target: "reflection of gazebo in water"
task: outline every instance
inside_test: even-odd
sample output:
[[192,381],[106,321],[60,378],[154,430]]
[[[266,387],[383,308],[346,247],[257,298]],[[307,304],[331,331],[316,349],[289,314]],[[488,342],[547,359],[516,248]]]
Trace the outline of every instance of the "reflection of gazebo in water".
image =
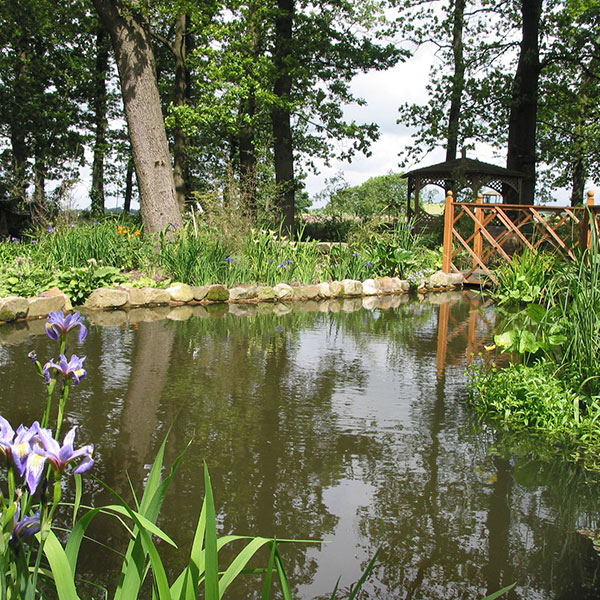
[[461,158],[447,161],[408,172],[402,176],[408,179],[407,194],[407,213],[409,217],[419,213],[419,193],[426,185],[436,185],[447,191],[452,189],[455,193],[465,188],[470,188],[473,193],[473,200],[477,200],[481,188],[486,187],[491,189],[502,195],[504,189],[508,187],[515,191],[520,203],[522,191],[522,183],[526,175],[518,171],[511,170],[473,159],[466,158],[464,152]]

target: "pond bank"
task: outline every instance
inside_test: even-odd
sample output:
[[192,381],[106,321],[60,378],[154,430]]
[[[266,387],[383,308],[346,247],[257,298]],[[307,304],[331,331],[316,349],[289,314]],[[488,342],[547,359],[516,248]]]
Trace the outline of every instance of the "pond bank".
[[[385,277],[377,279],[368,279],[363,282],[351,279],[307,285],[292,286],[282,283],[272,286],[246,285],[229,288],[220,284],[204,286],[176,285],[165,289],[147,288],[136,288],[122,285],[94,290],[81,308],[87,311],[130,309],[165,306],[172,307],[229,303],[280,303],[296,301],[310,301],[341,300],[347,298],[368,298],[390,295],[407,294],[411,289],[410,282],[394,277]],[[73,310],[69,297],[57,288],[45,292],[34,298],[9,297],[0,299],[0,324],[16,321],[42,319],[52,312]],[[420,282],[416,289],[417,294],[458,288],[462,286],[463,278],[461,274],[447,274],[440,271]]]

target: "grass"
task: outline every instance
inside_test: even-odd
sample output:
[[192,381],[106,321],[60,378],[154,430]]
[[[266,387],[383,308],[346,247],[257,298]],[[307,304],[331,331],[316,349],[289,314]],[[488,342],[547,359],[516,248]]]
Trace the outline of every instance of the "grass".
[[[427,247],[427,241],[413,232],[410,226],[404,223],[391,224],[378,222],[362,224],[347,244],[336,245],[331,253],[323,252],[314,240],[309,239],[303,228],[294,239],[288,239],[279,231],[259,226],[240,215],[217,215],[200,220],[193,214],[186,223],[161,236],[144,236],[137,220],[108,218],[102,222],[66,223],[31,232],[21,240],[0,242],[0,295],[33,296],[51,287],[60,287],[74,302],[81,303],[95,287],[127,280],[127,273],[135,272],[135,278],[160,281],[167,280],[194,285],[218,283],[231,287],[237,284],[308,284],[324,281],[389,276],[407,277],[424,269],[441,264],[441,250]],[[118,269],[121,275],[115,277],[109,268]]]

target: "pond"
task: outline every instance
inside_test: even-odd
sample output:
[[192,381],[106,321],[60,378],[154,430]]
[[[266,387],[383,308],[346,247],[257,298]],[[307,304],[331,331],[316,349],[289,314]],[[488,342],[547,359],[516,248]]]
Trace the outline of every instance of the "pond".
[[[130,477],[138,491],[168,431],[167,465],[191,442],[168,496],[159,524],[187,552],[203,497],[202,464],[208,463],[215,493],[220,532],[323,541],[327,543],[284,545],[284,560],[298,600],[328,597],[340,575],[342,588],[356,581],[376,549],[381,548],[378,564],[367,585],[368,598],[397,599],[479,598],[515,581],[517,587],[505,598],[550,599],[597,599],[600,588],[599,557],[580,529],[598,529],[598,479],[561,460],[537,462],[523,448],[517,453],[507,436],[480,423],[467,403],[466,363],[492,338],[496,316],[493,307],[469,292],[410,298],[406,296],[286,305],[237,305],[90,314],[90,334],[81,349],[73,339],[72,352],[87,355],[88,378],[73,391],[66,419],[79,426],[78,441],[96,444],[96,475],[127,496]],[[12,424],[29,423],[42,416],[44,389],[26,355],[34,349],[42,361],[56,351],[43,332],[43,321],[0,328],[0,411]],[[110,551],[91,543],[80,561],[81,572],[96,584],[112,587],[120,562]],[[110,548],[123,549],[125,541],[118,523],[105,519],[91,534]],[[97,505],[112,501],[95,480],[85,479],[86,500]],[[228,597],[258,598],[259,585],[245,578]],[[173,572],[182,567],[180,556],[161,545]]]

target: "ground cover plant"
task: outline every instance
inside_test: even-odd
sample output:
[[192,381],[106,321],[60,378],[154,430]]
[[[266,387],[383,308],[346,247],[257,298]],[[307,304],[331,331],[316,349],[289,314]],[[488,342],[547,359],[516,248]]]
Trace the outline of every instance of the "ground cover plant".
[[94,289],[123,283],[136,286],[163,287],[173,282],[195,285],[221,283],[230,287],[239,284],[309,284],[324,281],[390,276],[407,278],[417,284],[441,265],[441,249],[424,236],[415,233],[411,223],[374,221],[358,224],[347,242],[334,244],[326,251],[302,229],[293,238],[283,235],[282,231],[263,226],[243,216],[217,213],[200,219],[192,212],[185,224],[172,223],[162,234],[144,235],[139,221],[131,217],[111,217],[93,222],[66,220],[31,232],[19,239],[13,238],[0,243],[0,296],[33,296],[56,286],[67,294],[75,305],[82,304]]
[[591,248],[580,255],[576,261],[567,261],[548,254],[525,254],[499,272],[500,286],[493,294],[498,299],[504,322],[502,329],[495,337],[493,351],[509,352],[514,360],[505,368],[478,366],[472,370],[472,400],[479,411],[497,421],[517,429],[533,431],[544,436],[546,443],[569,452],[573,459],[582,461],[587,468],[600,469],[600,462],[597,458],[600,447],[600,377],[597,373],[597,358],[600,352],[600,255],[597,236],[593,236]]

